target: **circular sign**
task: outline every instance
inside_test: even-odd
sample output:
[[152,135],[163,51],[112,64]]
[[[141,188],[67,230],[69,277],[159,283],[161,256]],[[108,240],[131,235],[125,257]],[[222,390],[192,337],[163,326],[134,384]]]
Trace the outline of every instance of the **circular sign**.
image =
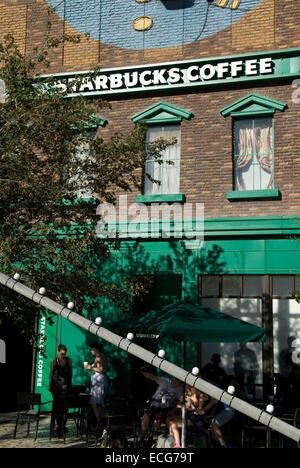
[[[88,33],[94,39],[124,49],[151,49],[169,47],[192,43],[206,38],[232,25],[247,14],[264,0],[215,0],[211,1],[203,0],[151,0],[147,2],[138,2],[134,0],[76,0],[61,2],[54,0],[44,0],[52,6],[59,17],[72,27],[82,34]],[[148,17],[153,27],[137,29],[133,28],[133,23],[140,17]]]

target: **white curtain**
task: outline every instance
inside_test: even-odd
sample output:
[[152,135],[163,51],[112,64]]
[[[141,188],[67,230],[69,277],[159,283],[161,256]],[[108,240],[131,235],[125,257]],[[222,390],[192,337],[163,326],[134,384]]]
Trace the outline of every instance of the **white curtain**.
[[[156,195],[161,193],[161,185],[149,179],[148,174],[153,180],[161,182],[161,165],[157,162],[149,155],[145,164],[144,190],[144,195]],[[147,131],[146,141],[146,145],[147,145],[162,137],[162,127],[149,127]]]
[[[180,125],[171,125],[164,127],[149,127],[147,134],[147,142],[150,143],[161,137],[165,140],[169,141],[175,138],[178,142],[170,146],[163,152],[162,157],[163,162],[160,164],[151,158],[147,159],[145,166],[144,191],[144,195],[169,194],[179,193],[180,181]],[[146,174],[148,174],[155,180],[160,182],[160,184],[154,182],[149,179]],[[172,164],[168,163],[172,160]]]
[[[78,172],[75,176],[71,177],[70,181],[78,185],[78,189],[76,194],[77,198],[90,198],[94,195],[89,185],[89,181],[86,175]],[[76,158],[81,162],[87,161],[87,163],[89,162],[87,158],[89,157],[88,146],[88,142],[79,146]],[[96,138],[97,130],[90,130],[90,138]]]
[[246,119],[235,121],[234,130],[234,158],[235,190],[255,190],[273,188],[273,152],[272,129],[272,118],[258,118],[256,119]]

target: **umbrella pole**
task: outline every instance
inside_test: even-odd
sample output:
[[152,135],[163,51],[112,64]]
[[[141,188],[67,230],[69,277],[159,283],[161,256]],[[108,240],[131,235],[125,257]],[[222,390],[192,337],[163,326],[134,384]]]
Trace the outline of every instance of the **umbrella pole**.
[[[182,448],[185,448],[186,438],[186,418],[185,403],[186,385],[184,382],[183,391],[183,395],[182,414],[182,425],[181,440],[181,444]],[[184,370],[186,367],[186,343],[184,340],[184,350],[183,354],[184,358]]]
[[[185,406],[185,400],[183,401],[182,410],[182,432],[181,436],[182,436],[181,444],[182,448],[185,448],[185,442],[186,436],[185,438],[186,427],[186,423]],[[185,384],[184,386],[184,398],[185,396]]]

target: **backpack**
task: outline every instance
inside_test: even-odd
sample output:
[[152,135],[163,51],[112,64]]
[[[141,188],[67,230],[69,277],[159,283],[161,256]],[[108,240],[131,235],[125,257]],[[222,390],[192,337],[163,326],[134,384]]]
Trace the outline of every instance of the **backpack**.
[[159,435],[155,448],[172,448],[175,443],[175,441],[174,437],[168,434],[161,434],[163,435]]

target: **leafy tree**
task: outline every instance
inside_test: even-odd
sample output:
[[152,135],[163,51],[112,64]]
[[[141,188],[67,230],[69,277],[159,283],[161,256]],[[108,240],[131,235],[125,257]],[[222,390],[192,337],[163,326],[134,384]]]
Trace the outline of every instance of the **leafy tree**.
[[[125,311],[129,309],[133,296],[143,297],[149,281],[126,276],[110,281],[102,279],[99,273],[110,257],[111,243],[95,234],[99,218],[95,209],[100,202],[114,203],[117,190],[127,191],[140,186],[141,181],[135,169],[141,168],[145,160],[145,126],[137,125],[127,134],[116,133],[109,141],[104,141],[98,131],[97,137],[91,134],[102,107],[109,105],[100,99],[92,101],[79,96],[75,98],[66,98],[72,86],[81,84],[84,78],[80,78],[64,89],[59,88],[54,78],[42,78],[41,73],[50,66],[49,53],[64,41],[78,42],[78,36],[53,38],[48,33],[43,47],[34,49],[29,57],[21,53],[12,36],[8,35],[0,46],[0,78],[5,84],[6,96],[0,106],[0,270],[12,276],[15,271],[21,272],[21,281],[36,291],[43,284],[53,299],[63,303],[73,300],[78,312],[83,311],[89,317],[99,306],[99,298],[105,298]],[[23,332],[34,338],[34,326],[40,314],[39,306],[1,286],[0,305],[1,314],[7,313],[15,323],[19,323]],[[160,153],[169,143],[158,139],[148,151],[160,162]],[[99,70],[94,70],[88,78],[95,77]],[[82,193],[89,194],[88,198],[83,198]],[[114,239],[115,249],[119,241]]]

